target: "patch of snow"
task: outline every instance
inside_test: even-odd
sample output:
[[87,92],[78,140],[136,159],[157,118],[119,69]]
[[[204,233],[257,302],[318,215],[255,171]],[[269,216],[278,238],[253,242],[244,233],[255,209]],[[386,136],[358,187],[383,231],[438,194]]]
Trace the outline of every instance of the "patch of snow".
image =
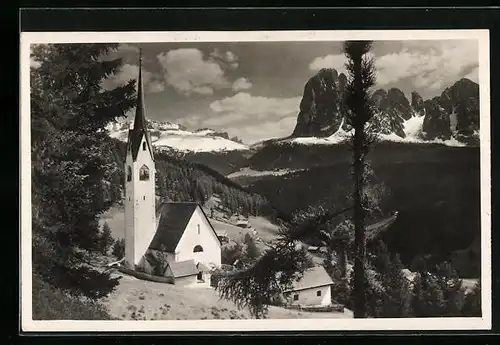
[[194,135],[199,136],[207,136],[207,135],[215,133],[215,131],[210,129],[204,129],[202,130],[196,131],[192,134]]
[[457,130],[457,125],[458,121],[455,107],[453,106],[452,112],[450,115],[450,130],[452,134],[456,134]]
[[329,137],[301,137],[293,139],[292,138],[292,142],[301,144],[310,145],[326,145],[337,144],[342,142],[349,138],[352,131],[347,132],[343,130],[344,118],[343,118],[338,130]]
[[234,178],[244,176],[256,177],[259,176],[280,176],[295,172],[305,170],[303,169],[298,169],[294,170],[288,169],[282,169],[270,171],[261,171],[250,169],[252,168],[244,167],[246,168],[242,168],[238,171],[232,173],[226,176],[228,178]]
[[[387,141],[405,143],[432,144],[442,144],[447,146],[462,147],[467,145],[453,138],[446,140],[437,139],[431,140],[426,140],[420,139],[420,135],[422,132],[424,116],[414,116],[403,122],[403,130],[405,134],[405,138],[402,138],[393,133],[389,134],[377,134],[380,141]],[[341,143],[351,135],[352,131],[347,132],[342,129],[343,122],[338,131],[329,137],[322,138],[314,137],[302,137],[293,139],[292,142],[307,145],[329,145]]]
[[175,135],[163,134],[154,144],[155,147],[166,147],[175,149],[179,151],[190,152],[214,152],[242,150],[248,150],[247,146],[230,140],[219,137],[207,137],[192,135]]
[[418,137],[421,132],[423,127],[424,117],[425,116],[420,116],[416,115],[418,116],[414,116],[407,120],[403,122],[403,130],[407,138],[418,138]]
[[[182,129],[179,125],[168,122],[148,121],[153,130],[159,132],[157,135],[152,135],[153,146],[162,149],[171,149],[184,152],[219,152],[241,150],[249,150],[248,146],[216,135],[214,130],[208,129],[204,129],[193,132]],[[123,141],[127,141],[129,128],[132,128],[130,121],[125,119],[108,125],[107,128],[110,137]]]

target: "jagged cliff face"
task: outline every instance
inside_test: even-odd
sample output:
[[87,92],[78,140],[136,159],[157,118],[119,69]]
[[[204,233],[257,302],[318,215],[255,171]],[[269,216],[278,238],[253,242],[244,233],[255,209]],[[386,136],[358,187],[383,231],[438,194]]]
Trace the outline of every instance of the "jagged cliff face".
[[422,97],[415,91],[414,90],[411,94],[411,106],[412,108],[417,114],[422,115],[424,114],[424,102]]
[[[375,133],[386,135],[394,134],[405,139],[404,122],[415,117],[424,116],[420,138],[426,140],[432,140],[437,139],[448,140],[453,138],[464,143],[477,143],[479,124],[479,88],[478,84],[464,78],[445,90],[441,95],[432,99],[425,100],[416,92],[411,92],[411,103],[400,89],[394,88],[387,90],[379,89],[373,93],[372,98],[375,110],[374,118],[369,123]],[[348,132],[349,127],[344,120],[349,111],[345,103],[345,90],[347,79],[343,73],[339,75],[335,69],[323,69],[306,82],[296,125],[292,137],[327,137],[335,133],[340,129]]]
[[393,133],[400,137],[404,138],[405,136],[403,121],[411,118],[415,114],[407,99],[402,91],[396,88],[392,88],[387,91],[380,89],[374,92],[372,96],[372,100],[375,108],[375,114],[371,122],[374,132],[387,135]]
[[347,110],[344,100],[344,93],[347,80],[346,76],[341,73],[340,76],[335,69],[322,69],[316,75],[309,79],[304,88],[303,97],[300,104],[300,111],[298,115],[297,123],[292,136],[301,137],[315,136],[320,137],[328,136],[334,133],[339,129]]
[[477,143],[479,127],[479,85],[466,78],[463,78],[450,87],[445,89],[441,95],[433,98],[424,102],[424,108],[425,116],[422,131],[422,135],[423,139],[431,140],[436,138],[445,140],[453,138],[465,143]]

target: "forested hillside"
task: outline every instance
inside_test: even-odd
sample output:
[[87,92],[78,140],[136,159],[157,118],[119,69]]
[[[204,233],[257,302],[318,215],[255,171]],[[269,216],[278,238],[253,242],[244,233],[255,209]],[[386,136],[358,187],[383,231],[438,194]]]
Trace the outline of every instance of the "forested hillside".
[[[256,193],[250,192],[242,187],[238,184],[228,179],[218,172],[202,164],[193,163],[181,157],[164,152],[155,152],[156,178],[156,194],[163,199],[174,201],[195,201],[203,204],[214,194],[218,194],[221,199],[222,205],[233,213],[240,213],[246,215],[261,215],[275,217],[277,213],[267,199]],[[126,144],[120,141],[114,139],[116,159],[117,166],[123,171],[123,163],[126,151]]]
[[[372,161],[375,181],[382,181],[387,188],[386,194],[381,200],[381,208],[387,212],[399,211],[399,215],[397,220],[383,238],[391,251],[399,253],[406,264],[410,264],[413,258],[418,255],[431,254],[442,260],[454,251],[468,247],[480,234],[480,200],[479,155],[471,149],[461,150],[461,156],[450,154],[441,155],[429,153],[426,160],[415,161],[410,157],[402,156],[387,164],[383,161]],[[305,209],[310,205],[319,203],[341,209],[349,205],[350,181],[351,177],[349,164],[341,162],[325,166],[321,166],[283,176],[267,176],[249,185],[249,189],[265,196],[278,208],[288,214]],[[480,257],[476,256],[471,260],[462,261],[461,267],[455,267],[466,275],[477,277]],[[413,152],[418,155],[418,149]]]

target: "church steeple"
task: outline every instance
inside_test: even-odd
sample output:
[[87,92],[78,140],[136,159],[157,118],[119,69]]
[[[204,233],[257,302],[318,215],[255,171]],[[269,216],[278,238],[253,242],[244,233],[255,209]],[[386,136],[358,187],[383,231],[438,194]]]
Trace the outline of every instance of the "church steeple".
[[139,73],[137,85],[137,92],[136,111],[134,123],[134,128],[142,128],[146,129],[145,111],[144,104],[143,86],[142,75],[142,49],[140,49],[139,56]]
[[133,160],[136,160],[143,136],[145,139],[152,158],[154,159],[153,152],[152,142],[151,141],[149,132],[147,127],[147,123],[145,115],[144,96],[144,92],[142,76],[142,49],[140,49],[139,56],[139,73],[137,85],[137,90],[136,109],[133,128],[129,133],[129,147],[132,153]]

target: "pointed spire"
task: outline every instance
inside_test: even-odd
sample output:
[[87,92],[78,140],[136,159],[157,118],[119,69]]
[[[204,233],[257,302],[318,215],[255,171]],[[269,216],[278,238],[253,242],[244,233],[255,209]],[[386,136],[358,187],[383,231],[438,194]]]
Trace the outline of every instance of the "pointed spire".
[[139,73],[137,85],[137,96],[136,111],[134,123],[134,128],[141,129],[146,129],[145,111],[144,104],[143,82],[142,79],[142,48],[140,48],[139,53]]
[[140,49],[139,54],[139,74],[137,84],[137,93],[136,110],[133,128],[129,133],[129,146],[131,150],[134,161],[135,160],[139,151],[141,143],[143,136],[145,136],[148,148],[152,158],[154,161],[152,142],[147,128],[147,124],[145,116],[144,95],[142,75],[142,49]]

